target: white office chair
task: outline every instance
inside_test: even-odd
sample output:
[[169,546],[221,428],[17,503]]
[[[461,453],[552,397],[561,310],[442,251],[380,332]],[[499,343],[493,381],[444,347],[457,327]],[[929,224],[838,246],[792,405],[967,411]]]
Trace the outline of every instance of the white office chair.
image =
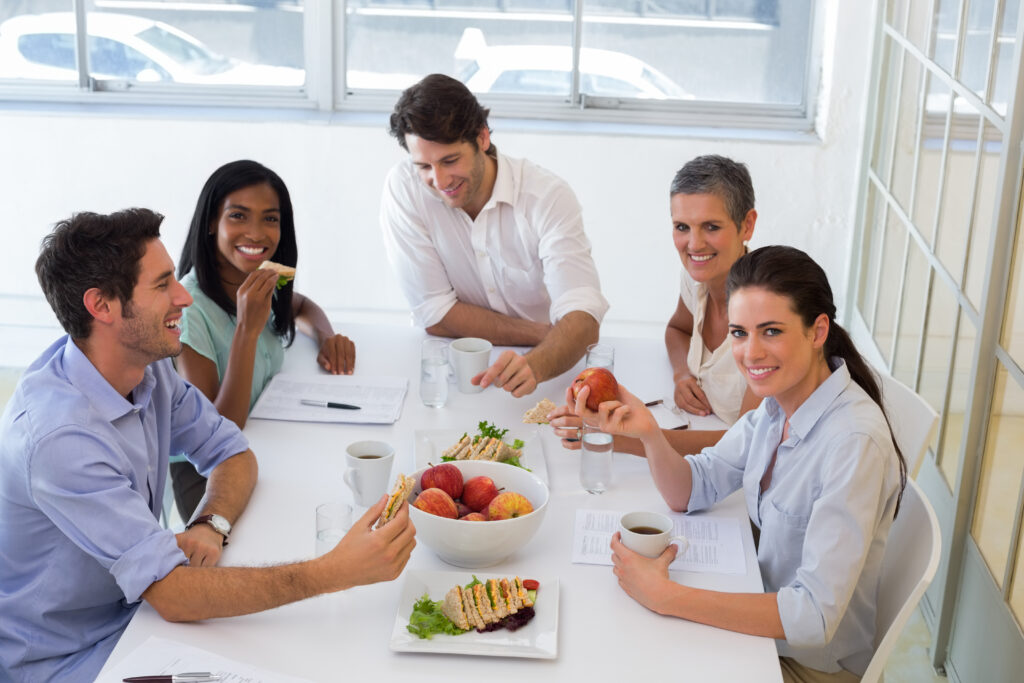
[[887,660],[907,622],[935,575],[939,564],[941,545],[940,529],[933,509],[916,482],[908,478],[899,512],[891,528],[884,556],[877,603],[875,652],[862,679],[862,683],[875,683],[880,680]]
[[938,416],[934,409],[918,394],[888,374],[878,373],[880,378],[883,402],[891,424],[896,441],[906,460],[908,478],[916,473],[931,440],[938,421]]

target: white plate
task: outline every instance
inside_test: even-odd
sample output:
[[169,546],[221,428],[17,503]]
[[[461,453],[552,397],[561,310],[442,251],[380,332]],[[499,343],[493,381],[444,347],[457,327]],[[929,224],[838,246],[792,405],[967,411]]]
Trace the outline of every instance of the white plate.
[[[406,575],[390,643],[391,650],[406,652],[436,653],[553,659],[557,657],[559,587],[557,578],[523,577],[537,579],[540,584],[535,608],[535,616],[528,624],[513,632],[505,629],[482,633],[473,630],[457,636],[443,634],[434,636],[430,639],[421,639],[406,629],[415,603],[427,592],[434,601],[441,600],[454,585],[466,585],[473,580],[473,572],[408,571]],[[512,577],[508,574],[493,574],[477,569],[475,573],[481,580],[503,576]]]
[[[414,443],[415,465],[417,469],[423,468],[430,464],[440,464],[442,453],[448,448],[458,442],[466,431],[446,430],[416,430]],[[546,484],[549,484],[548,474],[542,438],[535,430],[515,434],[507,433],[508,443],[517,438],[524,442],[520,458],[520,463],[531,471]]]

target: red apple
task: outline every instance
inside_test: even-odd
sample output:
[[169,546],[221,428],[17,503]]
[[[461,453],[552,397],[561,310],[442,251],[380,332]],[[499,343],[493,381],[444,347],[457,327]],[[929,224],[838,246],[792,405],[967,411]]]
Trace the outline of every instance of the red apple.
[[459,518],[462,521],[487,521],[487,517],[483,513],[479,512],[472,512],[468,514]]
[[572,386],[573,397],[575,398],[584,386],[589,387],[590,392],[586,402],[586,407],[592,411],[597,411],[600,403],[618,399],[618,384],[613,374],[605,368],[586,368],[575,379]]
[[488,519],[492,521],[516,518],[529,514],[534,510],[533,506],[527,498],[521,494],[511,491],[507,491],[499,494],[488,504]]
[[467,515],[473,513],[474,511],[470,509],[467,505],[459,500],[455,500],[456,504],[459,518],[463,518]]
[[463,490],[462,501],[473,511],[483,511],[494,497],[498,495],[498,490],[491,478],[486,476],[480,475],[472,478],[466,481]]
[[427,468],[421,477],[420,484],[422,490],[437,488],[444,490],[453,500],[461,497],[463,490],[463,477],[461,471],[455,466],[449,463],[445,463]]
[[413,504],[417,508],[427,513],[451,519],[456,519],[458,514],[456,505],[450,496],[443,490],[439,488],[430,488],[421,492]]

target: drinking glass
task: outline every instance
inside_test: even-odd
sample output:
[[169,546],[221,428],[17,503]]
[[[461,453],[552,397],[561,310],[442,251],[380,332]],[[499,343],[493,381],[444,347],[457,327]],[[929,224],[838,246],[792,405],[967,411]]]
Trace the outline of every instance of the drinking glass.
[[352,526],[352,506],[342,501],[332,501],[316,506],[316,536],[315,555],[318,557],[328,552],[336,546]]
[[588,345],[585,362],[587,367],[599,367],[608,369],[610,372],[614,372],[614,348],[611,344],[598,343]]
[[425,406],[432,407],[444,407],[448,397],[448,340],[429,338],[423,341],[421,348],[421,372],[420,395]]
[[613,435],[604,433],[595,427],[584,425],[582,429],[582,444],[580,466],[580,482],[582,486],[588,493],[599,494],[604,492],[609,487],[611,478],[613,445]]

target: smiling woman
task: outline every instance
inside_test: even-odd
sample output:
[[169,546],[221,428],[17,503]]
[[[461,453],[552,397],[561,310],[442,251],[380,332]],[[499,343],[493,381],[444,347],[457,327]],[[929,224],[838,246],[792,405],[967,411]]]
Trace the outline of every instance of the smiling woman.
[[[253,404],[283,363],[283,346],[292,342],[297,322],[316,340],[320,350],[317,361],[327,372],[349,374],[354,367],[355,349],[350,339],[335,334],[323,311],[309,299],[294,291],[292,279],[278,287],[278,271],[261,267],[271,261],[294,270],[297,261],[294,216],[288,188],[276,173],[254,161],[242,160],[226,164],[211,174],[200,195],[178,267],[180,281],[194,295],[195,303],[185,311],[182,327],[183,350],[178,362],[178,371],[210,399],[221,414],[243,427]],[[182,456],[173,456],[171,465],[172,481],[179,512],[187,520],[203,495],[205,482]]]

